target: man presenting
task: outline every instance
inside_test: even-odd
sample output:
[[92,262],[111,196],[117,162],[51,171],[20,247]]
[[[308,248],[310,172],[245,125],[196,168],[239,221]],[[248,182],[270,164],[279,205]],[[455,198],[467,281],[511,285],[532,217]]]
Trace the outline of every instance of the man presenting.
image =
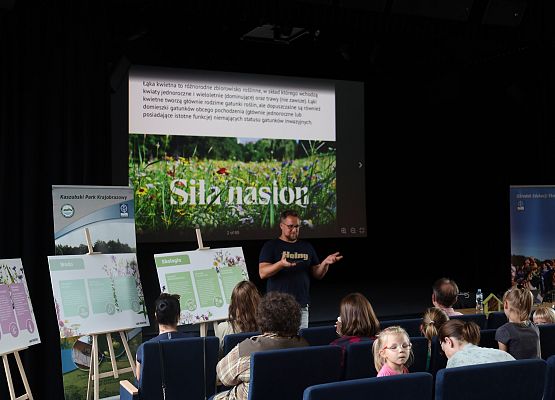
[[280,214],[280,224],[281,234],[279,238],[266,242],[261,251],[259,258],[259,274],[262,279],[268,279],[267,286],[267,292],[273,291],[284,292],[293,295],[301,307],[301,328],[308,328],[308,308],[310,301],[309,293],[310,281],[310,275],[317,279],[322,279],[328,271],[329,266],[343,258],[338,251],[328,256],[321,263],[313,247],[307,242],[298,240],[300,225],[300,219],[297,213],[291,210],[286,210]]

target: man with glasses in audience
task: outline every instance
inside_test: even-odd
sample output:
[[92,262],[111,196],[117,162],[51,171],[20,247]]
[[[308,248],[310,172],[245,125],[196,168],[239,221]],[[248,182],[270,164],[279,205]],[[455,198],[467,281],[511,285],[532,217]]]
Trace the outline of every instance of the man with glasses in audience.
[[271,240],[265,243],[260,253],[259,260],[259,274],[262,279],[268,279],[267,286],[267,292],[274,291],[289,293],[294,296],[301,307],[301,328],[308,327],[310,296],[309,298],[310,276],[321,280],[326,274],[330,265],[344,258],[337,252],[329,255],[321,263],[311,244],[298,239],[300,230],[300,219],[296,211],[286,210],[280,214],[280,223],[281,235],[276,239]]

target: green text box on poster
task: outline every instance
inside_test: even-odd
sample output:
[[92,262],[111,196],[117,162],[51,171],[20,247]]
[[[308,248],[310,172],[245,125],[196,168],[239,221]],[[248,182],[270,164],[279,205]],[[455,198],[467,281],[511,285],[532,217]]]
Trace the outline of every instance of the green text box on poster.
[[67,280],[59,281],[61,299],[65,317],[71,317],[80,316],[84,318],[88,317],[89,313],[89,310],[84,280],[82,278],[77,280]]
[[139,312],[141,308],[140,305],[139,298],[137,290],[137,285],[134,277],[130,276],[124,277],[118,277],[114,279],[114,283],[117,301],[119,306],[121,310],[132,310],[136,312]]
[[180,272],[176,273],[170,273],[165,275],[168,288],[168,292],[172,294],[180,294],[180,304],[182,309],[185,310],[192,311],[196,310],[197,306],[194,293],[191,275],[190,272]]
[[88,279],[88,284],[92,306],[93,314],[101,314],[106,313],[110,315],[114,314],[116,310],[115,306],[116,302],[115,295],[115,286],[113,289],[111,280],[108,278],[96,278],[92,279]]
[[231,300],[231,294],[234,288],[238,282],[239,282],[245,279],[242,273],[243,269],[240,267],[228,267],[220,269],[220,275],[222,279],[223,287],[224,292],[227,303],[230,304]]
[[219,284],[216,269],[206,269],[204,270],[197,270],[193,271],[198,295],[200,303],[200,307],[214,307],[212,306],[221,307],[224,303],[223,298]]

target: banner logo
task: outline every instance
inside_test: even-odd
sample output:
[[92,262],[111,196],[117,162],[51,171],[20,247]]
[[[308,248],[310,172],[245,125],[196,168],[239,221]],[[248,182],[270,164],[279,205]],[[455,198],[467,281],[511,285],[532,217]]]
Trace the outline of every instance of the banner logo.
[[63,204],[61,208],[61,214],[66,218],[71,218],[74,214],[75,211],[73,206],[69,204]]

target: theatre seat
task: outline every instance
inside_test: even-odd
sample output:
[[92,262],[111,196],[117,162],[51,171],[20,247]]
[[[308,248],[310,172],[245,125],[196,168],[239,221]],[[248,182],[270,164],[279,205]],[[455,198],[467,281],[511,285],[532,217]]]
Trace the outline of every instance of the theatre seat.
[[338,338],[335,326],[324,326],[320,327],[314,327],[304,328],[300,329],[299,334],[302,337],[312,346],[317,346],[328,345],[333,341]]
[[422,318],[414,318],[412,319],[404,319],[380,321],[380,326],[382,330],[388,327],[393,326],[400,326],[407,332],[410,337],[422,336],[420,330],[420,326],[422,323]]
[[[216,366],[219,348],[219,340],[215,336],[205,338],[187,338],[167,340],[156,342],[145,342],[144,347],[144,353],[139,384],[137,389],[128,381],[120,381],[120,400],[138,399],[147,400],[175,400],[182,399],[185,393],[188,400],[204,400],[215,393],[216,375]],[[166,390],[164,398],[162,391],[162,374],[165,378]],[[162,349],[162,357],[159,353]]]
[[410,400],[431,400],[432,396],[433,381],[432,376],[428,373],[411,373],[402,375],[374,378],[368,378],[317,385],[309,387],[304,391],[303,400],[358,400],[381,399]]
[[498,343],[495,338],[496,329],[485,329],[480,331],[480,339],[479,346],[481,347],[485,347],[489,348],[498,349]]
[[551,356],[555,355],[555,324],[544,324],[542,325],[538,325],[540,335],[541,355],[543,359],[547,359]]
[[508,320],[504,312],[502,311],[496,311],[488,314],[487,323],[487,329],[496,329],[508,322]]
[[481,329],[486,329],[487,323],[487,319],[485,314],[465,314],[463,315],[459,315],[450,317],[450,319],[458,319],[466,322],[469,321],[475,322],[480,328]]
[[546,380],[545,385],[544,395],[543,400],[555,400],[555,356],[550,356],[547,360]]
[[538,359],[529,359],[476,365],[445,369],[439,370],[436,376],[435,395],[435,400],[490,400],[494,399],[513,400],[541,400],[544,390],[546,364],[544,360]]
[[260,335],[260,332],[240,332],[242,333],[229,334],[224,336],[223,341],[224,341],[223,346],[223,356],[227,355],[236,345],[249,338],[253,336]]
[[338,346],[314,346],[299,348],[264,351],[251,354],[251,363],[250,382],[248,400],[288,400],[301,399],[306,388],[313,385],[338,381],[341,377],[341,350]]

